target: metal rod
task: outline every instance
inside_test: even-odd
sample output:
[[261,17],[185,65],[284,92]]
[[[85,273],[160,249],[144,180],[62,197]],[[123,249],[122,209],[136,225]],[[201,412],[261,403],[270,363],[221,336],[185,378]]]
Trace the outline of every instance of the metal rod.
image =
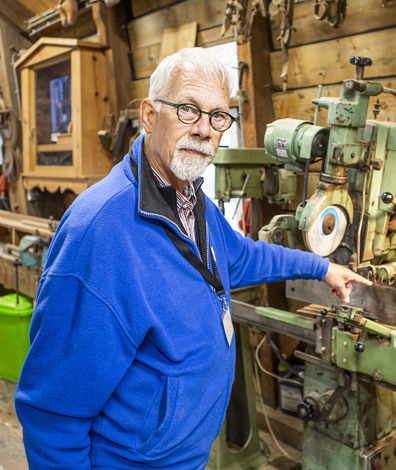
[[303,190],[302,202],[301,206],[304,207],[305,207],[306,203],[307,193],[308,182],[309,170],[309,165],[310,161],[311,160],[307,159],[305,165],[304,179]]

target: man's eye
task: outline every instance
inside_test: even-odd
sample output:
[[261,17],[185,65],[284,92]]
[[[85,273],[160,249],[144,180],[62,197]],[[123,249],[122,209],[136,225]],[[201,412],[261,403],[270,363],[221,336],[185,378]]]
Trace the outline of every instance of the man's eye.
[[189,114],[197,114],[198,112],[198,111],[195,107],[188,105],[184,105],[179,108],[182,113]]
[[212,119],[216,120],[217,121],[224,120],[226,116],[224,113],[220,112],[216,112],[212,114]]

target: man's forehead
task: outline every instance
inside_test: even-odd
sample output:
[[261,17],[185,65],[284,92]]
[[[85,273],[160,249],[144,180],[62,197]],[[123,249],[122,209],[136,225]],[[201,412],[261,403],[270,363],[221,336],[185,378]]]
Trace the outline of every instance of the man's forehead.
[[172,81],[171,91],[172,95],[180,102],[188,102],[194,104],[200,105],[204,99],[210,97],[211,102],[216,103],[214,107],[221,108],[226,108],[228,105],[228,94],[226,86],[223,79],[220,75],[214,74],[210,76],[206,76],[202,73],[196,72],[182,72]]

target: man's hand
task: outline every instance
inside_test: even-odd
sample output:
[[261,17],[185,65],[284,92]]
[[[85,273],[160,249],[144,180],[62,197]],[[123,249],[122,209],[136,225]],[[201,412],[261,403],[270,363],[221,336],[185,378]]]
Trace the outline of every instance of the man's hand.
[[349,297],[353,287],[353,283],[357,283],[362,284],[366,286],[371,286],[373,283],[343,266],[335,264],[330,262],[328,270],[323,280],[330,285],[332,294],[336,296],[339,296],[344,303],[348,303],[350,301],[350,297]]

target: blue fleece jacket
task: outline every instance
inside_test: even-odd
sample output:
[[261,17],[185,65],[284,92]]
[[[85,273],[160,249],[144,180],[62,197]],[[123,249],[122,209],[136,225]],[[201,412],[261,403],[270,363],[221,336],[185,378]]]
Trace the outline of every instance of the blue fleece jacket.
[[[165,233],[159,220],[163,220],[200,256],[196,245],[181,232],[164,200],[154,201],[144,186],[147,176],[141,168],[148,164],[142,150],[142,136],[134,143],[133,156],[139,168],[138,183],[133,174],[128,155],[101,181],[80,195],[63,217],[51,244],[47,263],[39,287],[31,328],[31,348],[22,371],[16,395],[17,414],[23,426],[25,448],[31,470],[145,469],[150,468],[196,470],[205,468],[212,443],[220,430],[229,400],[234,374],[235,350],[234,340],[228,345],[222,322],[222,303],[210,286],[179,252]],[[233,231],[216,206],[199,191],[206,206],[207,240],[214,251],[219,272],[226,291],[248,285],[292,278],[324,278],[329,262],[315,255],[246,239]]]

